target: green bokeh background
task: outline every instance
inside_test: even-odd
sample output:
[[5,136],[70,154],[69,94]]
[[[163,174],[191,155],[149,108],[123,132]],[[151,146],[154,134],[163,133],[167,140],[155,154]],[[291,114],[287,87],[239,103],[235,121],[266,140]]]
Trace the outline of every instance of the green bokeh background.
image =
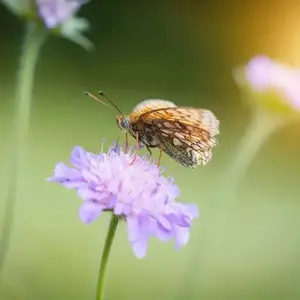
[[[67,161],[73,146],[80,145],[91,151],[98,151],[103,137],[107,138],[107,145],[121,134],[115,123],[115,112],[84,96],[83,91],[101,89],[114,100],[125,113],[129,113],[135,104],[147,97],[169,99],[177,104],[210,108],[222,122],[219,144],[209,165],[193,170],[184,168],[165,156],[162,162],[167,168],[166,174],[174,176],[181,189],[181,201],[197,203],[201,208],[201,216],[194,223],[189,244],[179,251],[174,251],[172,242],[167,244],[151,240],[147,257],[142,260],[135,259],[129,244],[124,223],[119,227],[109,263],[107,282],[106,299],[196,299],[215,300],[234,299],[289,300],[300,299],[300,186],[300,123],[295,124],[279,131],[268,140],[240,183],[238,196],[227,220],[216,222],[216,217],[232,199],[212,199],[221,178],[226,176],[226,169],[235,155],[238,143],[249,121],[250,112],[242,101],[232,78],[232,69],[257,54],[264,53],[293,64],[300,64],[300,6],[299,1],[185,1],[148,1],[94,0],[79,13],[90,20],[91,26],[88,36],[95,44],[96,50],[90,54],[66,40],[51,37],[43,48],[37,70],[34,93],[28,157],[20,188],[12,237],[0,291],[0,300],[94,299],[99,263],[109,217],[105,215],[88,226],[78,221],[77,210],[81,203],[73,191],[45,182],[57,161]],[[3,211],[7,191],[11,128],[16,76],[23,32],[23,23],[1,6],[0,89],[0,123],[1,157],[0,212]]]

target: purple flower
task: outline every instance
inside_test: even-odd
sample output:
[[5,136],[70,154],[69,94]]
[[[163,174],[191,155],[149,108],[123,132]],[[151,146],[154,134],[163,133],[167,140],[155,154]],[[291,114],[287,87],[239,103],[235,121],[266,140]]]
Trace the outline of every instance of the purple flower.
[[62,24],[75,14],[79,9],[87,1],[81,0],[37,0],[39,14],[48,28],[53,28],[57,26]]
[[266,56],[256,56],[248,63],[245,69],[246,79],[251,88],[256,92],[262,93],[267,92],[276,92],[279,97],[283,98],[284,102],[293,109],[300,110],[300,69],[294,69],[273,60]]
[[79,211],[79,217],[83,222],[88,223],[96,219],[104,211],[110,211],[126,220],[129,240],[136,256],[141,259],[146,254],[149,237],[154,236],[163,241],[167,241],[174,237],[177,248],[188,243],[189,235],[189,230],[193,219],[198,217],[198,207],[193,204],[176,203],[175,199],[179,194],[179,190],[171,178],[167,178],[161,175],[163,171],[145,157],[135,156],[131,149],[127,154],[117,144],[109,149],[108,153],[102,153],[96,154],[86,151],[81,147],[77,146],[72,151],[70,160],[72,168],[61,162],[56,165],[54,172],[54,176],[47,179],[61,184],[70,189],[76,189],[78,194],[84,201]]
[[45,26],[51,33],[65,38],[81,46],[89,51],[94,49],[94,46],[89,39],[82,34],[90,29],[90,25],[87,19],[76,17],[77,12],[83,4],[89,2],[89,0],[37,0],[33,1],[25,0],[2,0],[4,5],[15,14],[25,20],[31,22],[35,21],[40,23],[41,19]]

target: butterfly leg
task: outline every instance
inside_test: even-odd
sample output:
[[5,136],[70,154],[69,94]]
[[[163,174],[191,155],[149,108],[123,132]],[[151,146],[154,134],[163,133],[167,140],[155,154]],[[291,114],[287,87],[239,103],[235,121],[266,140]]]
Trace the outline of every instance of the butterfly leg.
[[128,139],[128,134],[126,131],[125,136],[125,143],[124,152],[127,153],[129,148]]
[[161,148],[160,151],[158,160],[158,164],[157,164],[159,168],[161,162],[162,154],[163,150]]
[[151,151],[150,147],[146,146],[148,147],[146,147],[148,152],[149,152],[149,159],[150,159],[152,155],[152,151]]
[[[138,151],[140,148],[139,140],[138,131],[136,134],[137,146]],[[136,158],[136,154],[135,152],[134,157],[131,163],[129,164],[131,165],[135,162]]]

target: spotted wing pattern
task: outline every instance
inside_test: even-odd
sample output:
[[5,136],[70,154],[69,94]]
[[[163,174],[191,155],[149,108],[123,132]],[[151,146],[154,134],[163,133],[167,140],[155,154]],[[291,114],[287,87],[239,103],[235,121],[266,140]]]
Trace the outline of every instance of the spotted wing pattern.
[[176,121],[184,124],[188,126],[189,125],[194,128],[198,127],[206,130],[210,132],[210,134],[214,136],[219,134],[219,121],[211,111],[206,109],[199,109],[188,107],[164,107],[166,108],[155,109],[149,112],[149,110],[140,116],[140,119],[144,121],[148,120],[148,121],[156,119],[163,119],[169,122]]
[[195,167],[198,165],[204,165],[208,163],[212,156],[212,149],[217,144],[217,140],[206,130],[198,127],[194,127],[177,121],[168,122],[164,120],[155,120],[152,125],[156,134],[156,138],[161,142],[160,148],[171,157],[178,162],[187,167]]
[[146,100],[134,107],[133,115],[135,115],[135,122],[136,130],[139,134],[143,143],[150,147],[158,147],[176,161],[187,167],[195,167],[198,165],[205,165],[211,158],[213,149],[217,143],[215,136],[219,133],[219,122],[212,112],[208,110],[182,107],[178,107],[171,102],[163,100]]

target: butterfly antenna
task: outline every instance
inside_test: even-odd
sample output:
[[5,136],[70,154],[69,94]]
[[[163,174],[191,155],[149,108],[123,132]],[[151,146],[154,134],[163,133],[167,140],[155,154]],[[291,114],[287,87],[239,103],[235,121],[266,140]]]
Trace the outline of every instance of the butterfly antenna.
[[110,105],[98,98],[98,97],[87,91],[83,93],[85,93],[85,95],[86,95],[100,103],[110,108],[112,108]]
[[123,117],[124,115],[114,102],[109,98],[101,91],[98,92],[100,96],[107,100]]

